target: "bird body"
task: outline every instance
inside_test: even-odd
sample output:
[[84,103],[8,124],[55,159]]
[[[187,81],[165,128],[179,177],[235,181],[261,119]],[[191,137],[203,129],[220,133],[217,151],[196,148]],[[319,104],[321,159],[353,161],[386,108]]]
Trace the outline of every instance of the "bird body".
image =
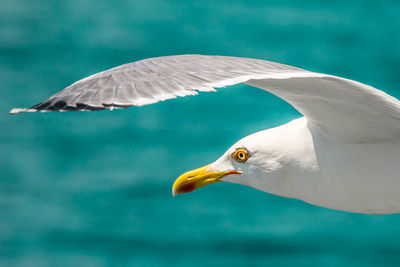
[[[224,169],[219,162],[224,162],[234,148],[246,146],[253,153],[252,158],[256,167],[245,168],[235,165],[235,169],[242,171],[246,178],[235,175],[227,175],[221,180],[234,183],[244,184],[272,194],[299,199],[315,205],[333,209],[364,213],[383,214],[400,212],[400,168],[399,159],[400,141],[369,143],[344,143],[327,139],[310,129],[306,117],[301,117],[281,126],[255,133],[244,138],[233,145],[231,149],[212,165],[216,169]],[[262,150],[261,156],[256,155]]]
[[220,56],[181,55],[147,59],[127,64],[90,76],[71,85],[47,99],[29,108],[11,110],[11,114],[24,112],[71,111],[89,111],[146,105],[179,96],[194,95],[201,91],[213,91],[218,88],[239,83],[246,83],[274,94],[290,103],[305,116],[278,127],[262,131],[241,139],[212,164],[184,173],[173,184],[173,195],[190,192],[205,185],[223,181],[247,185],[272,194],[299,199],[319,206],[351,212],[382,214],[400,213],[400,101],[384,92],[367,85],[347,79],[325,74],[316,73],[290,66],[262,60]]

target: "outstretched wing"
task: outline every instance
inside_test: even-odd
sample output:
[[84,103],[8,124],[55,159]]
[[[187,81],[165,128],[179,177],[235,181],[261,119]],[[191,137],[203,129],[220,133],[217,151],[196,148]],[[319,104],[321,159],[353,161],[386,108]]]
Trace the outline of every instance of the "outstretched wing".
[[307,73],[313,76],[313,73],[296,68],[276,63],[253,59],[218,56],[188,55],[180,55],[146,59],[127,64],[101,72],[78,81],[47,99],[27,109],[13,109],[11,113],[45,111],[103,110],[101,109],[124,108],[132,106],[140,106],[180,96],[195,95],[199,91],[213,91],[217,88],[235,84],[262,77],[281,78],[289,78],[293,75],[303,76]]
[[199,91],[213,91],[218,88],[239,83],[246,83],[266,90],[286,100],[307,117],[310,125],[315,130],[344,139],[354,139],[368,141],[379,139],[400,139],[400,101],[372,87],[350,80],[334,76],[316,73],[277,63],[255,59],[220,56],[186,55],[179,55],[147,59],[127,64],[90,76],[75,83],[40,103],[29,108],[10,110],[12,114],[24,112],[49,111],[72,111],[76,110],[87,111],[118,108],[124,108],[149,104],[179,96],[194,95]]

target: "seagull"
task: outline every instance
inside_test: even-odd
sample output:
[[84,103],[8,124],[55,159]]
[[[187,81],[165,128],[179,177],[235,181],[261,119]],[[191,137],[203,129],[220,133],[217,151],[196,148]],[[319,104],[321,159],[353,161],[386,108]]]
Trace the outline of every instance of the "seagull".
[[146,59],[123,65],[98,73],[78,81],[47,99],[29,108],[13,109],[9,113],[61,111],[93,111],[146,105],[181,96],[196,95],[200,92],[210,92],[222,87],[242,83],[267,91],[285,100],[300,112],[303,116],[278,127],[261,131],[242,138],[226,151],[221,157],[211,164],[185,173],[176,179],[172,188],[173,195],[190,192],[205,185],[221,182],[228,182],[246,185],[271,194],[298,199],[317,206],[356,213],[379,214],[400,213],[400,101],[384,92],[359,82],[335,76],[313,72],[282,64],[257,59],[222,56],[192,55],[177,55]]

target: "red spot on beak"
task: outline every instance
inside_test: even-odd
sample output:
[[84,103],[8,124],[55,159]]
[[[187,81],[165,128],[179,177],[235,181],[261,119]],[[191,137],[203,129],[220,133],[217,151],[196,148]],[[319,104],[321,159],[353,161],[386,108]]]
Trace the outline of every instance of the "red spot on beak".
[[176,193],[176,194],[187,193],[194,191],[196,188],[195,183],[189,182],[187,183],[185,183],[179,186],[179,188],[177,188]]

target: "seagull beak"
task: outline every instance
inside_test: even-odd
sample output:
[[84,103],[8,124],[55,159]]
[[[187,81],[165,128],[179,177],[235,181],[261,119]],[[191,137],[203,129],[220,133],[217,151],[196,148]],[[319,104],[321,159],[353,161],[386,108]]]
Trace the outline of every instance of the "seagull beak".
[[205,166],[191,171],[186,172],[176,179],[173,185],[172,190],[172,195],[174,196],[178,194],[191,192],[196,189],[203,186],[214,183],[221,182],[220,178],[230,174],[240,174],[242,173],[234,170],[218,172],[212,171],[207,171],[210,165]]

